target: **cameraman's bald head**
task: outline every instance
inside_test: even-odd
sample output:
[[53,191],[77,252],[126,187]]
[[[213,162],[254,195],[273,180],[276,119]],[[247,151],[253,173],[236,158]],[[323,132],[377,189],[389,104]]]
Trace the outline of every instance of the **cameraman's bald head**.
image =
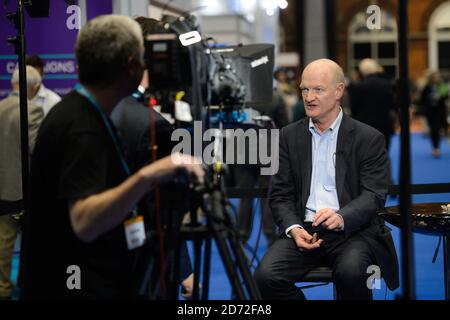
[[130,63],[140,64],[143,65],[143,56],[144,50],[141,26],[130,17],[117,15],[104,15],[91,20],[83,27],[78,35],[75,50],[77,60],[79,69],[79,78],[81,83],[87,85],[100,87],[110,85],[128,73],[130,68]]

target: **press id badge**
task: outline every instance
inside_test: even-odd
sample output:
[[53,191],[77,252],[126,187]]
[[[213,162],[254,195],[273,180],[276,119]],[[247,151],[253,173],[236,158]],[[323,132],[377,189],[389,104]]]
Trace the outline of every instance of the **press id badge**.
[[128,250],[132,250],[141,246],[144,244],[146,238],[144,224],[144,220],[142,215],[140,215],[129,219],[124,222],[125,226],[125,232]]

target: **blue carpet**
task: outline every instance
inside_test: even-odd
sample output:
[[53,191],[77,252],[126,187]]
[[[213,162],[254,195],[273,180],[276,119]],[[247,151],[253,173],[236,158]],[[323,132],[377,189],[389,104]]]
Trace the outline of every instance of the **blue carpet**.
[[[418,299],[444,299],[443,255],[441,246],[436,262],[432,264],[432,258],[439,239],[435,236],[414,234],[414,251],[416,290]],[[412,134],[411,139],[412,161],[412,183],[450,183],[450,145],[446,140],[442,140],[441,150],[442,156],[438,159],[431,157],[431,145],[428,137],[421,134]],[[230,285],[215,244],[212,250],[210,287],[209,299],[230,299],[232,295]],[[398,184],[399,160],[399,136],[395,135],[392,140],[390,153],[394,182]],[[325,300],[333,298],[332,285],[327,285],[322,287],[312,288],[304,291],[308,299]],[[450,202],[450,196],[446,194],[433,194],[429,195],[413,195],[413,203],[434,202]],[[395,291],[389,291],[383,281],[381,289],[372,291],[376,300],[393,299],[401,292],[400,288]],[[249,241],[250,246],[254,247],[256,242],[260,224],[259,209],[255,217],[252,235]],[[400,232],[398,228],[391,226],[396,247],[400,260]],[[267,248],[267,243],[263,235],[260,241],[257,254],[260,260]],[[13,280],[17,277],[18,256],[16,252],[13,264]],[[399,199],[388,199],[386,206],[397,205]],[[233,205],[237,206],[238,200],[232,200]]]
[[[415,272],[417,299],[444,299],[443,255],[441,246],[436,262],[432,264],[432,260],[438,241],[438,237],[426,235],[414,234],[414,250]],[[429,138],[421,134],[411,134],[412,170],[412,183],[450,183],[450,146],[446,140],[442,140],[441,150],[442,156],[438,159],[433,158],[431,154],[431,146]],[[210,299],[231,299],[231,288],[220,259],[215,247],[213,247],[210,288]],[[400,151],[399,146],[399,134],[392,138],[390,153],[394,182],[398,184]],[[333,299],[333,289],[331,284],[326,286],[308,289],[304,291],[307,299],[324,300]],[[413,195],[413,203],[434,202],[450,202],[450,196],[446,194],[432,194],[428,195]],[[372,291],[375,300],[394,299],[401,293],[401,288],[391,292],[383,281],[380,289]],[[252,235],[249,241],[250,245],[254,247],[259,229],[259,212],[255,218]],[[392,229],[396,248],[400,259],[400,230],[389,224]],[[261,259],[268,245],[263,235],[257,253]],[[398,199],[388,199],[386,206],[398,205]],[[300,285],[308,285],[307,282]],[[237,204],[237,200],[232,202]]]

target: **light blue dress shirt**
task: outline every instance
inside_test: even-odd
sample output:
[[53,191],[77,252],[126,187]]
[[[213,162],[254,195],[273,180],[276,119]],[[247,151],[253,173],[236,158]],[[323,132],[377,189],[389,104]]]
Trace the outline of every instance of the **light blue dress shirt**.
[[[310,190],[310,194],[306,204],[305,217],[305,222],[312,222],[315,212],[325,208],[329,208],[337,212],[340,208],[337,194],[335,177],[336,155],[336,150],[338,134],[343,115],[342,108],[337,117],[330,127],[321,133],[316,129],[310,117],[309,122],[309,129],[312,135],[312,169]],[[295,227],[301,227],[298,225],[292,225],[286,229],[285,233],[289,236],[289,231]]]
[[315,127],[311,119],[309,119],[309,129],[312,135],[312,169],[310,193],[306,206],[305,217],[305,222],[312,222],[315,212],[325,208],[330,208],[336,211],[340,209],[337,195],[335,175],[336,153],[337,137],[343,114],[341,109],[336,119],[330,127],[321,133]]

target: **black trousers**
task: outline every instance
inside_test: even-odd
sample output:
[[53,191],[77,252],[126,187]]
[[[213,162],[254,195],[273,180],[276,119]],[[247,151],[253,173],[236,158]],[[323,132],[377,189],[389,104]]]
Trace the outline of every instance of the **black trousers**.
[[433,148],[439,149],[440,145],[441,135],[441,129],[443,129],[446,136],[447,131],[448,123],[447,125],[446,105],[439,105],[435,107],[429,107],[426,112],[426,116],[428,124],[430,130],[430,134]]
[[367,286],[367,279],[371,276],[367,272],[368,266],[376,264],[374,256],[369,246],[363,238],[357,235],[345,239],[343,233],[331,231],[318,237],[324,240],[320,248],[309,252],[302,252],[297,248],[293,239],[287,238],[279,239],[269,248],[254,275],[255,280],[264,299],[305,299],[303,292],[294,285],[301,280],[306,273],[318,266],[330,266],[333,271],[333,282],[336,287],[337,299],[344,300],[372,300],[372,293]]
[[[238,188],[253,188],[258,187],[262,188],[267,187],[270,183],[270,176],[260,176],[260,167],[254,166],[239,165],[234,167],[234,172],[237,182],[236,184]],[[240,236],[241,242],[245,244],[249,240],[253,225],[254,214],[253,198],[241,198],[239,204],[237,222],[237,226]],[[277,238],[276,231],[276,226],[268,202],[268,198],[261,198],[260,203],[262,222],[261,220],[264,235],[265,235],[270,246]]]

